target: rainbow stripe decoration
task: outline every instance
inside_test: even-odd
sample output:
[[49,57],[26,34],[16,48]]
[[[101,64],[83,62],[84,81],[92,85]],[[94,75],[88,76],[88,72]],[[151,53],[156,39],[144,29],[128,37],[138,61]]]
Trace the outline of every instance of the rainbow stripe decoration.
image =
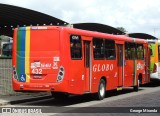
[[20,27],[18,31],[17,42],[17,52],[16,63],[18,78],[20,82],[30,82],[30,27],[21,27],[21,29]]

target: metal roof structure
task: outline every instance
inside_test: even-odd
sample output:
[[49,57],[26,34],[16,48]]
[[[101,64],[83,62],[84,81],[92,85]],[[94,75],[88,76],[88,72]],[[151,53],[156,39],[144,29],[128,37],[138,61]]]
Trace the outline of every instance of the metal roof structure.
[[46,14],[35,11],[28,9],[15,6],[11,5],[1,4],[0,2],[0,35],[3,35],[1,34],[12,36],[13,31],[13,27],[14,28],[18,26],[22,26],[39,25],[67,25],[68,23],[59,19],[56,18]]
[[[49,15],[28,9],[24,8],[0,3],[0,35],[14,36],[13,35],[13,29],[17,27],[21,27],[33,25],[33,26],[40,25],[68,25],[69,23],[56,18]],[[73,24],[73,27],[76,28],[85,30],[94,31],[105,33],[113,34],[117,35],[121,35],[125,34],[125,33],[113,27],[107,25],[95,23],[76,23],[78,24]]]
[[107,25],[96,23],[76,23],[78,24],[73,24],[73,27],[76,28],[85,30],[94,31],[105,33],[119,35],[123,35],[126,33],[124,32],[123,32],[113,27]]
[[159,39],[151,35],[144,33],[128,33],[130,34],[126,34],[130,37],[144,39],[148,39],[157,40]]

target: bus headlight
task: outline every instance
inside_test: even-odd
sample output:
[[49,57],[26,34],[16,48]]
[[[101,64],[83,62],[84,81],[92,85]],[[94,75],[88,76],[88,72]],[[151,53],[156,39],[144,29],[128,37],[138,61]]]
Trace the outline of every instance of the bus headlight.
[[15,66],[13,66],[13,78],[17,80],[18,81],[17,71],[16,70]]
[[57,82],[61,82],[62,81],[64,77],[65,71],[63,66],[60,66],[58,73],[57,80]]

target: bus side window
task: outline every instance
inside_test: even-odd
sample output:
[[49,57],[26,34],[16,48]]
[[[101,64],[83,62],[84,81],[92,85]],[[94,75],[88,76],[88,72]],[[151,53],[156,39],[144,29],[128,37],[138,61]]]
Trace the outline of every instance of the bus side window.
[[111,59],[109,60],[113,59],[112,60],[116,58],[115,51],[115,42],[112,40],[105,40],[105,55],[106,59]]
[[70,38],[70,44],[71,54],[71,58],[74,59],[82,59],[82,46],[81,37],[78,35],[71,35]]
[[93,38],[93,50],[94,54],[93,52],[94,55],[94,59],[104,59],[104,43],[103,39],[95,38]]
[[153,54],[153,52],[151,48],[150,49],[150,56],[154,55]]
[[137,44],[137,49],[136,47],[137,51],[137,59],[142,59],[140,60],[144,59],[144,54],[143,45],[141,44]]
[[125,42],[125,54],[126,60],[131,60],[136,59],[136,50],[135,47],[136,49],[136,44],[134,43]]
[[132,47],[131,50],[131,57],[132,61],[134,59],[136,59],[136,51],[135,47]]
[[127,42],[125,42],[125,59],[127,60],[131,59],[131,55],[130,44]]

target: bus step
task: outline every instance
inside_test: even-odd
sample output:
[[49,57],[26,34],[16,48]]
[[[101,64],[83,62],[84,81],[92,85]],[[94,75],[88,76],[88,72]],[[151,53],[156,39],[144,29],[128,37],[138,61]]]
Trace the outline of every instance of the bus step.
[[122,89],[122,87],[117,87],[117,91],[123,90]]

